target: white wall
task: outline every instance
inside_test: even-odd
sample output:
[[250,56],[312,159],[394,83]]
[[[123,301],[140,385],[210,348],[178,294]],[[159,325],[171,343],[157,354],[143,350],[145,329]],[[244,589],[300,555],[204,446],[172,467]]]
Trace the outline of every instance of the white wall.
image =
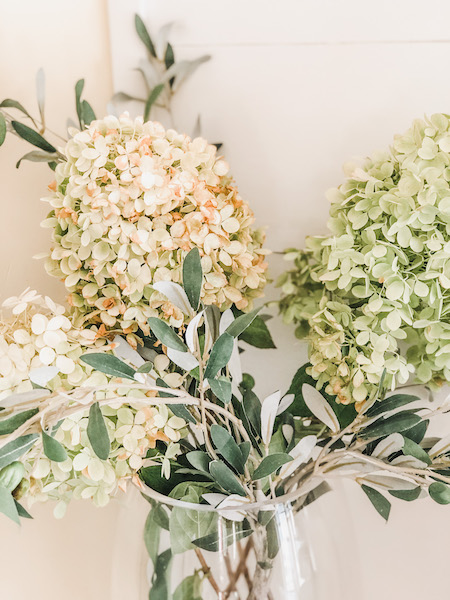
[[[250,201],[260,225],[269,225],[268,245],[277,252],[290,245],[301,245],[306,234],[323,232],[329,210],[324,191],[342,180],[341,164],[352,157],[367,154],[390,143],[394,133],[404,131],[414,117],[437,111],[449,112],[450,6],[445,0],[418,1],[316,0],[229,0],[220,3],[209,0],[109,0],[112,47],[112,72],[108,54],[108,23],[104,1],[93,0],[68,4],[49,0],[2,3],[2,44],[13,58],[0,63],[0,87],[3,95],[31,101],[30,84],[39,65],[46,66],[54,121],[62,128],[68,105],[73,114],[72,84],[79,76],[87,76],[87,94],[100,114],[111,91],[110,76],[115,90],[139,91],[138,76],[132,71],[143,51],[133,32],[133,13],[138,9],[153,33],[166,22],[175,20],[172,37],[176,54],[185,59],[209,52],[213,57],[185,86],[174,109],[178,128],[191,131],[198,112],[202,114],[203,134],[212,141],[223,141],[225,153],[243,195]],[[447,587],[447,540],[450,534],[450,510],[427,501],[413,504],[394,502],[390,523],[386,527],[359,490],[349,486],[326,498],[318,516],[333,533],[339,549],[325,549],[339,557],[348,589],[341,598],[372,600],[382,597],[415,600],[444,598]],[[116,598],[136,598],[135,590],[113,562],[114,580],[106,567],[112,563],[114,534],[122,536],[139,521],[145,508],[136,509],[118,512],[117,504],[99,512],[87,505],[76,505],[64,522],[53,522],[48,506],[39,508],[37,521],[23,526],[21,533],[1,520],[0,573],[4,597],[13,600],[25,598],[110,600],[112,580]],[[7,293],[16,292],[28,284],[61,296],[59,283],[44,277],[42,267],[32,263],[30,255],[46,247],[46,234],[36,226],[44,211],[37,200],[45,191],[46,177],[39,166],[28,165],[19,174],[12,169],[19,146],[11,143],[0,155],[0,186],[5,218],[0,222],[3,255],[0,271]],[[245,360],[259,377],[261,391],[287,385],[296,367],[304,361],[305,350],[279,322],[274,331],[281,352],[247,353]],[[138,570],[137,557],[128,553],[134,542],[123,542],[121,562]],[[352,517],[353,536],[342,533],[346,510]],[[282,263],[275,255],[271,262],[273,276],[282,271]],[[58,545],[69,542],[70,551],[59,557]],[[50,554],[50,559],[35,559],[40,547]],[[20,571],[11,549],[22,554]],[[57,578],[43,594],[45,581],[52,581]],[[20,235],[11,225],[21,222]],[[26,565],[27,579],[20,576]],[[64,579],[71,585],[64,591]]]

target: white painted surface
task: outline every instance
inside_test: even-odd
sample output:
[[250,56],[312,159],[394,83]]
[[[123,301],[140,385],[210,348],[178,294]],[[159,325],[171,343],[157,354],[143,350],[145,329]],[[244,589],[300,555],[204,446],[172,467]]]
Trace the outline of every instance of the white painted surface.
[[[1,44],[5,49],[0,67],[0,93],[34,107],[32,81],[39,66],[46,67],[51,119],[56,128],[63,128],[67,114],[73,114],[72,86],[78,77],[85,76],[87,97],[100,115],[113,89],[139,92],[139,79],[132,70],[144,52],[134,33],[132,14],[139,9],[153,33],[164,23],[175,20],[172,38],[177,55],[187,59],[207,52],[213,57],[185,86],[174,109],[178,128],[191,131],[198,112],[202,114],[203,134],[212,141],[224,141],[224,151],[243,195],[250,201],[260,225],[270,225],[267,244],[274,250],[303,243],[305,234],[324,232],[328,210],[325,189],[342,181],[341,164],[355,155],[364,155],[389,144],[394,133],[404,131],[414,117],[437,111],[449,111],[450,6],[446,0],[406,0],[369,2],[365,0],[277,0],[229,0],[220,3],[209,0],[109,0],[109,22],[105,0],[79,0],[75,5],[49,0],[2,3]],[[140,571],[136,552],[145,505],[129,500],[133,506],[120,511],[118,502],[101,511],[84,502],[75,504],[63,522],[54,521],[49,505],[36,510],[37,519],[20,530],[1,519],[0,554],[1,599],[92,600],[138,599],[135,576],[121,576],[127,564]],[[319,512],[322,525],[332,531],[336,544],[323,550],[339,557],[347,587],[346,600],[404,599],[431,600],[446,598],[450,510],[425,501],[413,504],[394,502],[390,523],[386,527],[359,490],[350,486],[324,498]],[[3,283],[2,296],[17,293],[28,284],[62,299],[60,283],[45,276],[42,266],[30,257],[47,246],[47,233],[37,227],[46,210],[38,201],[50,179],[39,165],[27,165],[18,172],[13,169],[20,145],[12,141],[0,154],[0,196],[2,200],[0,275]],[[279,351],[247,352],[243,360],[258,377],[260,390],[270,392],[285,385],[305,357],[305,350],[280,323],[273,323]],[[284,266],[275,255],[270,261],[274,278]],[[355,536],[347,534],[345,509],[350,513]],[[112,38],[112,71],[108,46],[108,24]]]

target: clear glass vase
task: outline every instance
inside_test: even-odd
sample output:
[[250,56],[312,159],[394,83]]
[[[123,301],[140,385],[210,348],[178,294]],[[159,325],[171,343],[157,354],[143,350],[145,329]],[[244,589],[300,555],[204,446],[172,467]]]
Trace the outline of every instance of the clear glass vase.
[[154,502],[147,520],[145,538],[150,557],[148,575],[150,600],[318,600],[318,589],[311,543],[307,538],[306,514],[298,511],[295,504],[287,502],[255,508],[228,509],[217,512],[209,507],[180,502],[175,505],[162,502]]

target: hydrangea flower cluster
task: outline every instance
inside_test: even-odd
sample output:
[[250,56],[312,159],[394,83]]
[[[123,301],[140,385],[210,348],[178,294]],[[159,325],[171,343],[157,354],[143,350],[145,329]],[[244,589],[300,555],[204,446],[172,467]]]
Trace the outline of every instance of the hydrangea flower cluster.
[[[170,458],[176,456],[180,449],[177,443],[185,432],[186,421],[172,414],[166,406],[148,406],[138,399],[155,396],[157,392],[145,392],[125,386],[113,392],[111,403],[102,408],[113,448],[107,461],[98,458],[93,451],[87,436],[88,411],[81,411],[63,420],[54,437],[65,446],[68,457],[64,462],[54,462],[45,457],[39,448],[30,450],[24,460],[26,471],[26,490],[29,503],[51,499],[56,500],[55,515],[62,516],[71,498],[92,498],[96,505],[103,507],[119,489],[125,489],[127,482],[142,466],[148,450],[155,448],[158,439],[168,445],[162,460],[163,472],[170,472]],[[74,328],[63,307],[31,290],[26,290],[21,296],[7,299],[2,306],[11,310],[11,317],[1,316],[0,325],[0,400],[16,392],[26,392],[32,389],[30,374],[47,369],[45,385],[52,392],[91,386],[101,388],[113,380],[80,360],[81,355],[90,350],[109,352],[117,352],[117,343],[107,343],[95,327],[79,330]],[[184,379],[176,373],[169,372],[170,361],[164,353],[154,358],[153,368],[147,376],[154,381],[159,378],[172,387],[179,387]],[[98,397],[105,397],[106,392],[99,392]],[[128,352],[135,352],[128,346]]]
[[[418,382],[437,384],[450,380],[450,189],[450,116],[436,113],[428,119],[415,121],[407,133],[395,137],[393,146],[389,151],[376,153],[360,167],[353,165],[347,167],[347,179],[340,187],[330,191],[331,208],[329,224],[330,234],[323,237],[312,237],[307,240],[308,252],[290,256],[297,261],[296,270],[285,275],[280,282],[286,295],[281,304],[281,309],[287,321],[300,323],[299,334],[307,326],[310,345],[311,374],[343,403],[361,402],[376,391],[384,371],[390,388],[406,382],[413,372]],[[312,289],[318,301],[313,310],[307,291]]]
[[118,329],[130,334],[139,328],[148,333],[147,317],[160,316],[177,328],[184,322],[184,314],[163,295],[152,287],[152,283],[160,281],[182,282],[182,259],[191,248],[199,247],[205,278],[202,299],[205,304],[215,304],[223,310],[234,304],[241,310],[250,310],[254,299],[260,296],[267,279],[263,233],[252,229],[253,213],[240,196],[230,177],[228,164],[216,154],[216,148],[200,138],[193,139],[169,129],[165,130],[159,123],[110,116],[92,123],[85,131],[73,131],[65,150],[67,161],[58,165],[52,195],[47,199],[53,209],[43,225],[53,230],[53,247],[47,261],[47,270],[53,275],[64,280],[78,323],[101,323],[107,330]]

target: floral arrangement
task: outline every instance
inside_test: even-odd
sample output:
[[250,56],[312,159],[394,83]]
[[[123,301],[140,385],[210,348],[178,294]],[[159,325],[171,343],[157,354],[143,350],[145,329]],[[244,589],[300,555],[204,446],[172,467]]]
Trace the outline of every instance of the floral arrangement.
[[95,121],[83,131],[74,132],[64,151],[67,160],[56,167],[55,193],[47,200],[53,209],[44,224],[52,229],[54,246],[47,262],[48,272],[63,280],[70,294],[68,299],[76,314],[76,322],[102,324],[105,328],[132,333],[139,327],[148,335],[147,317],[162,315],[173,325],[181,326],[185,319],[184,311],[170,303],[164,295],[164,285],[154,288],[154,282],[180,281],[182,256],[194,246],[201,252],[205,284],[202,291],[202,300],[206,305],[213,304],[224,310],[233,304],[240,310],[251,310],[254,298],[260,297],[266,281],[263,242],[264,236],[261,231],[252,231],[253,214],[232,184],[228,165],[216,153],[216,148],[199,137],[193,140],[153,122],[143,123],[141,119],[107,117],[101,121]]
[[450,328],[447,318],[450,286],[449,203],[450,123],[448,115],[436,114],[429,119],[416,121],[405,134],[394,138],[394,145],[389,151],[377,153],[360,166],[348,165],[346,169],[347,180],[340,187],[330,192],[331,206],[328,235],[308,238],[306,251],[289,251],[286,257],[295,261],[295,269],[284,274],[279,281],[284,294],[279,306],[286,322],[296,324],[299,337],[308,336],[311,365],[309,372],[328,393],[335,395],[344,403],[356,402],[358,406],[375,394],[382,378],[390,389],[407,382],[412,374],[417,382],[436,387],[449,380]]

